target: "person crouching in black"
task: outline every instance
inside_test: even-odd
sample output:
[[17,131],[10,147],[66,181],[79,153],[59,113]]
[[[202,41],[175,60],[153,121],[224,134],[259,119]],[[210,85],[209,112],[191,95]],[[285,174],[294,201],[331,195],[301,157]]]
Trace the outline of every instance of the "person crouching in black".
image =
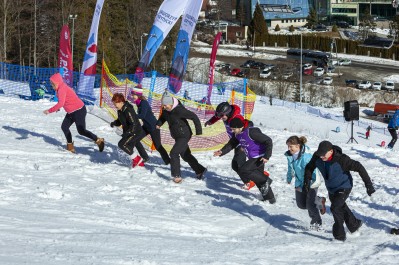
[[[118,118],[110,124],[111,127],[118,126],[122,126],[123,130],[122,139],[118,143],[118,147],[128,154],[132,160],[132,168],[138,165],[143,166],[145,161],[138,159],[133,154],[133,150],[139,141],[146,136],[142,128],[136,113],[133,107],[125,98],[122,93],[115,93],[112,98],[112,101],[117,109]],[[148,157],[148,155],[144,149],[143,151],[142,157]]]

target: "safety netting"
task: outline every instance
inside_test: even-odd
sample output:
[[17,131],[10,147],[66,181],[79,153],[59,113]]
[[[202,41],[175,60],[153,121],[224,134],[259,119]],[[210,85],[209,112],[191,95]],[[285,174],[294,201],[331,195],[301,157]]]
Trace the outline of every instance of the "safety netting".
[[[240,79],[239,81],[213,84],[211,94],[207,93],[210,85],[190,82],[183,82],[181,90],[174,95],[187,109],[195,113],[201,121],[202,125],[214,115],[216,107],[219,103],[227,101],[227,102],[238,105],[241,109],[241,113],[245,118],[250,119],[253,111],[256,98],[256,95],[249,89],[245,79]],[[117,111],[112,102],[112,97],[114,93],[121,93],[135,106],[132,102],[131,91],[137,84],[134,76],[118,76],[111,74],[105,62],[103,62],[101,78],[100,99],[100,107],[104,108],[113,118],[117,118]],[[211,126],[203,127],[203,131],[202,135],[195,135],[194,123],[190,122],[189,123],[194,134],[189,143],[190,148],[193,152],[215,150],[220,149],[229,139],[224,125],[221,120]],[[146,73],[144,79],[140,82],[143,89],[143,94],[147,99],[157,119],[161,112],[161,97],[168,85],[168,77],[154,71]],[[174,142],[170,135],[167,122],[161,128],[161,137],[163,146],[169,151],[172,147]],[[152,140],[149,135],[141,141],[151,150],[153,150]]]

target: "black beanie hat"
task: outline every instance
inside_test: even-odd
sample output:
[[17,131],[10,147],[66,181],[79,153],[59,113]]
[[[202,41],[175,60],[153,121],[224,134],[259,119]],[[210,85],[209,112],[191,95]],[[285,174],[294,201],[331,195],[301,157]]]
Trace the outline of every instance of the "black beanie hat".
[[229,126],[230,124],[230,128],[243,128],[244,126],[244,125],[243,121],[239,118],[234,118],[230,121]]

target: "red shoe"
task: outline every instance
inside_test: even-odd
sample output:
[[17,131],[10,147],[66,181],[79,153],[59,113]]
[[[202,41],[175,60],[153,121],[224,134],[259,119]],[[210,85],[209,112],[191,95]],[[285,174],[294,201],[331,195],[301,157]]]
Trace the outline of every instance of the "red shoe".
[[144,164],[141,157],[138,155],[133,159],[132,160],[132,168],[135,168],[137,166],[141,166],[141,163],[143,167],[144,165]]
[[256,185],[253,181],[250,181],[247,183],[243,185],[245,186],[241,187],[245,190],[249,190]]

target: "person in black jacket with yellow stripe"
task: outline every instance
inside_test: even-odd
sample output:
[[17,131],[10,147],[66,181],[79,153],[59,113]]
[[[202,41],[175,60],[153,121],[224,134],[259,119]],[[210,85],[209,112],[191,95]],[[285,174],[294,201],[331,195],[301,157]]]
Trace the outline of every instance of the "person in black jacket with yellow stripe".
[[166,122],[168,122],[171,137],[176,141],[170,152],[171,174],[175,183],[180,183],[182,180],[180,168],[180,157],[190,165],[190,166],[195,172],[198,179],[202,179],[205,172],[206,172],[206,168],[200,164],[192,154],[188,144],[193,134],[187,120],[192,120],[194,123],[196,131],[196,135],[202,135],[202,129],[200,121],[196,114],[188,110],[175,98],[169,93],[165,92],[163,95],[161,102],[162,102],[163,110],[157,122],[156,126],[158,129]]
[[366,170],[361,163],[352,159],[343,153],[340,147],[332,145],[332,143],[328,141],[322,141],[319,145],[317,151],[313,154],[312,158],[305,168],[304,188],[308,190],[313,171],[317,167],[324,178],[325,184],[329,194],[329,198],[331,202],[331,210],[334,220],[333,231],[333,235],[336,240],[342,241],[346,241],[346,234],[343,224],[345,223],[350,232],[353,233],[357,231],[362,225],[362,221],[356,218],[345,202],[349,196],[353,186],[353,179],[350,171],[357,171],[365,184],[368,196],[371,196],[375,191],[373,184]]
[[[134,167],[139,163],[133,154],[133,150],[136,145],[145,135],[133,106],[127,101],[125,99],[124,95],[120,93],[115,93],[112,98],[112,101],[117,109],[118,118],[110,124],[111,127],[118,126],[122,126],[123,131],[122,138],[118,143],[118,147],[122,149],[125,153],[129,154],[132,160],[132,167]],[[148,158],[148,155],[144,149],[141,151],[144,153],[140,153],[141,157]]]

